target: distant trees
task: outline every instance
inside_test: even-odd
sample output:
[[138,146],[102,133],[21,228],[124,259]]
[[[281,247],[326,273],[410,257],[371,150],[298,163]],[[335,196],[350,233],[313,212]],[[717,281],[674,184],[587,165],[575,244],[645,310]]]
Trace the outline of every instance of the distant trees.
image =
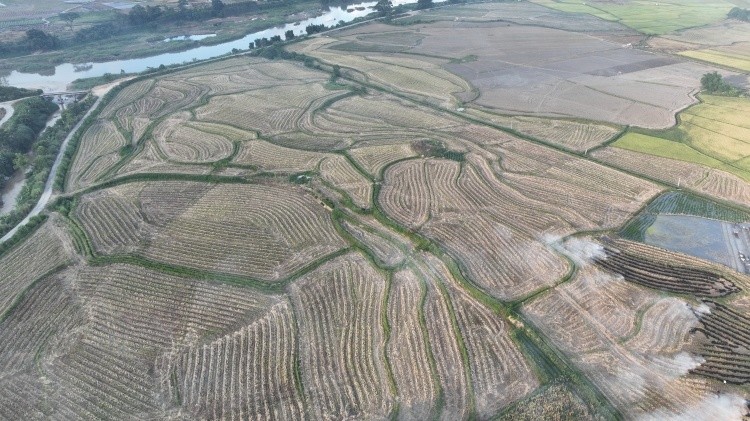
[[225,6],[223,2],[220,0],[211,0],[211,7],[212,13],[216,16],[220,15],[223,10]]
[[744,9],[737,7],[733,7],[730,11],[727,16],[728,18],[737,19],[745,22],[750,21],[750,9]]
[[393,5],[391,0],[378,0],[378,1],[374,7],[374,9],[382,15],[385,16],[390,14],[393,8]]
[[67,22],[69,26],[69,28],[72,32],[73,26],[73,22],[79,18],[81,18],[79,14],[75,12],[63,12],[58,15],[62,20]]
[[291,40],[295,38],[295,36],[294,31],[290,29],[285,32],[285,40]]
[[305,29],[306,33],[309,35],[324,31],[326,28],[326,26],[322,24],[314,25],[316,24],[309,24]]
[[715,71],[713,72],[704,74],[701,79],[701,84],[702,90],[709,94],[733,95],[737,95],[740,93],[739,89],[725,82],[721,74]]
[[425,9],[429,8],[433,6],[433,0],[418,0],[417,3],[417,9]]
[[58,48],[60,45],[59,39],[55,36],[49,34],[41,30],[36,29],[26,30],[26,37],[25,41],[31,50],[35,51],[44,50],[42,51],[52,50]]
[[8,86],[0,86],[0,102],[3,102],[17,99],[34,95],[40,95],[44,92],[40,89],[36,90],[31,90],[27,89]]
[[39,132],[44,128],[49,116],[58,109],[58,106],[39,97],[33,97],[16,103],[13,117],[0,129],[0,180],[13,174],[16,165],[20,163],[16,154],[25,154],[30,150]]
[[138,26],[153,22],[160,18],[163,12],[162,8],[159,6],[151,6],[149,5],[145,7],[139,4],[133,7],[128,14],[128,18],[129,22],[133,25]]

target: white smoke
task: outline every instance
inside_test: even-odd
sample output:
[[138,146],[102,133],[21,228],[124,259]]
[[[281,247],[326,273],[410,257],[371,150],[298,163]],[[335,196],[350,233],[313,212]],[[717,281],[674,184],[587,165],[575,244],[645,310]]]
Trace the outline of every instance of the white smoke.
[[696,368],[706,361],[705,359],[699,356],[695,356],[686,352],[682,352],[678,354],[669,362],[671,374],[677,377],[688,374],[689,371]]
[[711,313],[711,309],[710,308],[707,304],[703,303],[701,303],[701,304],[693,308],[696,312],[702,315],[710,314]]
[[647,414],[638,419],[645,421],[680,421],[684,420],[699,421],[712,421],[719,420],[726,421],[741,420],[746,412],[746,402],[744,398],[731,394],[711,394],[702,400],[678,413],[664,414],[666,413],[653,414],[655,413]]
[[592,263],[596,259],[606,259],[606,254],[602,245],[587,239],[581,239],[573,237],[568,239],[559,246],[559,243],[555,244],[558,251],[562,252],[573,260],[577,265],[582,266]]

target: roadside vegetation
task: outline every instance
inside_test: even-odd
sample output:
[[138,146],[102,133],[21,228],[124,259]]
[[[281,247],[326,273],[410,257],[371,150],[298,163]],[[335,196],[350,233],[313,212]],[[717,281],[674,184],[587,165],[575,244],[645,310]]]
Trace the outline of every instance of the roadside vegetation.
[[30,151],[39,134],[45,126],[50,116],[59,109],[58,105],[37,96],[14,104],[14,114],[0,129],[0,185],[18,169],[25,168],[26,156]]
[[[67,106],[56,123],[42,132],[40,136],[32,141],[27,150],[28,155],[14,155],[14,166],[21,169],[30,168],[25,176],[26,180],[18,197],[14,209],[9,213],[0,217],[0,238],[4,235],[23,219],[32,209],[42,194],[53,164],[63,141],[94,101],[92,96],[84,100]],[[52,104],[56,110],[57,106],[47,101],[42,100],[48,104]]]

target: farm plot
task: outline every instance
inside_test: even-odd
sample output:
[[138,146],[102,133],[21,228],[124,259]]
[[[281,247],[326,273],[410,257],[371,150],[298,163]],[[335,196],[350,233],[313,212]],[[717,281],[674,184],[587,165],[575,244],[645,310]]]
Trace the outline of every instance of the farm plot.
[[750,202],[750,185],[743,179],[725,171],[690,162],[612,147],[607,147],[593,152],[592,156],[606,163],[635,173],[640,174],[697,192],[743,205]]
[[34,282],[51,272],[71,262],[72,258],[72,246],[68,244],[68,240],[54,221],[49,221],[40,227],[34,234],[18,245],[0,256],[0,316],[0,320],[7,315],[8,311],[12,309],[14,304]]
[[304,407],[295,375],[298,341],[292,311],[287,301],[275,305],[260,319],[207,344],[196,345],[179,354],[165,356],[159,367],[162,379],[162,396],[172,402],[173,406],[197,418],[210,419],[299,419],[304,417]]
[[[479,418],[488,418],[510,403],[524,397],[538,386],[538,382],[525,358],[509,336],[510,324],[505,320],[482,304],[474,299],[461,289],[446,266],[438,259],[432,255],[423,253],[418,267],[421,274],[432,283],[442,283],[441,288],[448,292],[450,299],[450,305],[455,316],[461,340],[467,351],[475,409]],[[432,288],[438,287],[433,284]]]
[[387,353],[399,395],[399,414],[405,418],[424,419],[434,412],[439,391],[430,359],[432,352],[426,333],[422,326],[420,311],[423,296],[426,292],[423,285],[412,271],[404,270],[394,274],[389,298],[388,319],[392,328],[387,348]]
[[[12,380],[16,392],[1,395],[0,413],[23,409],[29,413],[42,412],[47,416],[69,419],[92,418],[128,418],[134,414],[163,419],[162,403],[157,393],[160,380],[154,366],[156,355],[179,355],[183,350],[260,319],[279,300],[243,288],[176,277],[130,265],[112,265],[100,267],[78,267],[43,281],[31,288],[17,308],[0,326],[0,337],[6,338],[0,346],[3,364],[13,363],[15,367],[3,374],[13,374],[26,379],[24,383]],[[23,404],[15,408],[9,405],[13,396],[23,398]],[[6,384],[13,379],[2,378],[0,388],[7,391]]]
[[529,318],[584,371],[626,417],[690,417],[689,411],[700,403],[711,398],[715,392],[709,381],[687,374],[703,361],[687,352],[697,342],[691,332],[698,324],[698,320],[686,302],[675,298],[663,298],[658,294],[602,272],[588,263],[571,283],[560,286],[524,305],[523,312]]
[[339,418],[345,416],[374,417],[386,417],[394,405],[393,391],[389,388],[389,377],[381,349],[384,336],[383,327],[380,323],[386,288],[385,279],[370,266],[362,255],[350,254],[331,261],[292,285],[290,293],[297,319],[299,333],[301,374],[310,412],[314,418]]
[[325,158],[320,164],[320,172],[322,178],[337,188],[347,193],[355,205],[362,209],[370,209],[373,189],[372,182],[363,175],[343,156],[338,155]]
[[415,60],[410,58],[384,57],[373,54],[364,55],[348,52],[336,51],[328,44],[326,49],[314,50],[307,49],[308,54],[325,62],[338,65],[365,75],[366,80],[408,94],[447,106],[456,106],[455,94],[471,95],[471,87],[466,81],[443,69],[437,64],[422,60]]
[[[402,53],[372,52],[358,54],[335,50],[342,44],[307,41],[310,45],[299,48],[329,63],[356,70],[350,75],[403,92],[411,92],[441,100],[440,105],[451,108],[472,105],[503,113],[556,117],[568,117],[653,128],[673,126],[675,112],[696,101],[689,95],[700,86],[699,77],[712,69],[703,65],[632,49],[589,34],[543,26],[509,24],[505,22],[471,22],[472,17],[481,18],[496,12],[504,21],[506,5],[483,5],[459,9],[459,20],[407,26],[414,36],[423,37],[420,42]],[[365,28],[350,33],[345,31],[335,36],[342,43],[357,41],[364,36]],[[444,82],[433,81],[422,88],[409,82],[413,72],[421,72],[423,79],[442,78]],[[443,76],[436,70],[446,70],[469,83],[462,90],[446,87],[445,82],[460,87],[458,82]],[[451,14],[453,9],[447,10],[428,13]],[[370,39],[369,45],[381,45]]]
[[640,32],[650,35],[664,34],[684,29],[703,26],[722,20],[735,4],[731,1],[717,0],[712,1],[690,0],[652,2],[644,1],[628,1],[615,3],[602,0],[596,0],[582,3],[576,0],[533,0],[533,2],[551,8],[571,13],[584,13],[610,20],[616,20]]
[[745,98],[733,98],[701,95],[701,103],[682,112],[679,125],[675,128],[663,133],[657,132],[644,134],[636,133],[628,133],[612,145],[613,146],[638,152],[685,161],[728,172],[748,181],[750,176],[750,126],[744,117],[750,110],[750,102]]
[[340,95],[342,91],[329,91],[321,83],[310,83],[296,85],[292,84],[254,90],[236,94],[215,96],[210,99],[207,105],[201,107],[196,110],[197,120],[222,123],[248,130],[260,132],[265,135],[272,135],[292,131],[297,127],[298,121],[314,101],[327,99]]
[[705,360],[700,366],[694,369],[693,373],[735,384],[745,384],[750,383],[750,346],[750,336],[748,332],[750,321],[746,314],[739,312],[732,308],[715,302],[706,302],[700,310],[700,326],[699,331],[708,338],[702,344],[700,351],[701,355]]
[[348,154],[363,168],[373,177],[380,177],[383,169],[392,162],[414,157],[417,155],[410,144],[389,144],[378,146],[366,146],[349,149]]
[[[471,154],[464,163],[440,159],[410,160],[394,164],[386,170],[378,201],[383,210],[398,222],[437,241],[462,263],[472,278],[495,295],[509,300],[528,294],[533,290],[552,283],[567,271],[567,265],[544,244],[550,239],[571,233],[576,229],[595,229],[599,227],[615,227],[627,220],[640,205],[658,191],[654,186],[601,167],[560,154],[557,165],[553,164],[556,152],[520,141],[516,145],[506,144],[499,150],[523,155],[544,170],[537,176],[504,172],[497,175],[485,160]],[[538,153],[545,159],[535,160],[534,153]],[[578,195],[571,195],[570,191],[580,191]],[[533,213],[527,212],[530,207],[537,210]]]
[[259,139],[243,143],[237,155],[233,160],[233,163],[244,165],[249,165],[257,167],[261,170],[275,172],[300,172],[313,171],[317,169],[321,160],[332,155],[323,153],[289,148],[277,145],[264,140]]
[[467,111],[470,115],[476,116],[484,120],[559,146],[578,152],[582,152],[599,145],[611,139],[621,131],[614,126],[595,123],[590,123],[568,120],[518,116],[514,117],[490,113],[472,108]]
[[[730,270],[724,265],[685,254],[621,238],[606,238],[605,244],[614,252],[619,252],[626,257],[619,256],[611,264],[615,266],[627,259],[633,260],[636,270],[640,264],[641,269],[638,274],[643,276],[642,280],[648,280],[650,276],[656,275],[655,284],[649,286],[659,289],[680,288],[678,292],[701,296],[721,296],[747,289],[750,285],[750,277],[739,272]],[[675,278],[680,279],[676,284],[669,285]],[[686,277],[684,284],[681,277]],[[662,278],[658,278],[660,270]]]
[[631,254],[625,249],[620,249],[610,246],[605,246],[605,256],[597,260],[598,265],[622,276],[629,281],[653,288],[675,293],[690,294],[705,297],[718,297],[738,292],[739,288],[730,281],[723,278],[722,274],[688,267],[682,267],[669,263],[650,260],[644,260],[642,256]]
[[70,169],[68,177],[66,190],[75,191],[92,185],[114,165],[120,160],[120,152],[123,147],[129,144],[112,122],[104,120],[99,120],[90,127],[82,136],[77,152]]
[[230,157],[233,151],[233,144],[227,137],[211,133],[201,131],[186,124],[190,117],[189,113],[181,112],[169,116],[153,129],[153,137],[159,147],[170,160],[178,162],[189,162],[202,163],[213,162]]
[[[136,232],[152,232],[152,239],[138,253],[149,259],[164,263],[273,281],[284,279],[310,262],[337,251],[345,245],[342,239],[336,234],[330,219],[314,199],[300,190],[292,187],[236,184],[211,186],[198,183],[170,183],[177,188],[171,191],[168,186],[137,183],[143,189],[140,200],[124,206],[121,199],[112,199],[120,187],[87,197],[82,200],[91,211],[77,211],[84,229],[90,233],[96,250],[123,250],[120,245],[131,245],[127,238],[139,238]],[[135,209],[141,210],[140,219],[135,214]]]

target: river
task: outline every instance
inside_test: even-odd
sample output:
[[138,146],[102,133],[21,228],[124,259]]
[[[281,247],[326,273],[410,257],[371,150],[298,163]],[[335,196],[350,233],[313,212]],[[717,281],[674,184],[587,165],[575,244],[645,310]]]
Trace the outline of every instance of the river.
[[[373,1],[349,5],[345,7],[332,7],[321,15],[294,23],[290,23],[249,34],[240,39],[210,46],[203,46],[179,52],[159,54],[154,56],[97,63],[84,63],[91,66],[85,70],[76,71],[73,63],[66,63],[56,66],[53,75],[44,75],[33,73],[24,73],[14,70],[6,77],[7,85],[32,89],[42,89],[46,92],[63,91],[75,79],[101,76],[107,73],[118,74],[122,71],[129,73],[139,72],[162,65],[171,65],[217,57],[230,52],[234,49],[246,50],[250,42],[260,38],[268,38],[279,35],[283,38],[286,31],[293,30],[296,35],[301,35],[305,33],[305,29],[309,24],[332,26],[340,21],[349,22],[357,18],[366,16],[372,12],[371,7],[377,3]],[[412,0],[393,0],[393,6],[417,2]],[[441,2],[446,0],[435,0],[435,2]],[[354,11],[347,13],[347,9]]]

